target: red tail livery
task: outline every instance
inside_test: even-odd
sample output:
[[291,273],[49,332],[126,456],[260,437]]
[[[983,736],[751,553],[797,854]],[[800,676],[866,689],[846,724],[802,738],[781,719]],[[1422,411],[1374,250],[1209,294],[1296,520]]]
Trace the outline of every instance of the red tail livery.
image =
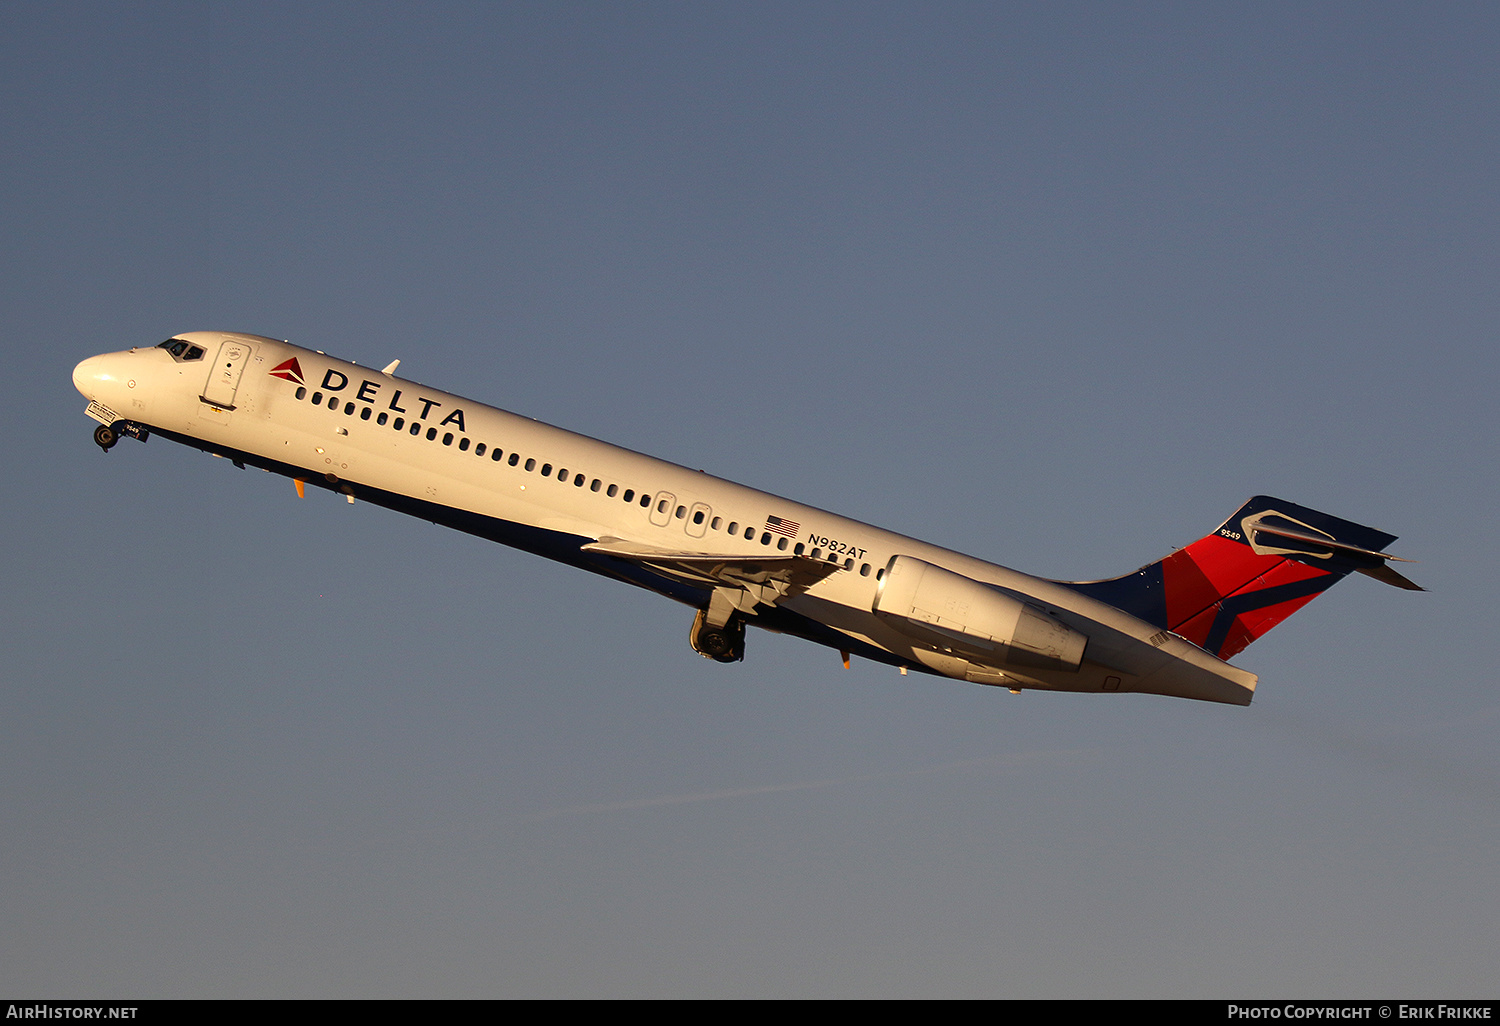
[[1076,589],[1175,633],[1224,660],[1230,658],[1354,570],[1388,583],[1408,590],[1423,590],[1389,567],[1385,560],[1400,559],[1380,552],[1395,536],[1270,496],[1254,496],[1213,533],[1132,574],[1112,580],[1075,584]]

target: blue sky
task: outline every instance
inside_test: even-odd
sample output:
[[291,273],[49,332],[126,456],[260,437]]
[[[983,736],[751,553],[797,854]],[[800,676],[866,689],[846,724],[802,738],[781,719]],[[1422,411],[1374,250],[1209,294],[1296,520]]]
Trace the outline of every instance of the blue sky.
[[[56,5],[0,8],[0,146],[5,545],[0,710],[0,985],[17,994],[164,996],[1213,996],[1494,997],[1500,764],[1492,657],[1500,191],[1499,18],[1483,4]],[[1251,494],[1267,492],[1395,533],[1425,596],[1352,579],[1240,655],[1262,684],[1248,710],[1161,699],[1008,693],[892,671],[753,630],[746,663],[723,668],[687,649],[688,612],[664,600],[362,504],[353,507],[158,439],[99,454],[68,374],[82,357],[208,327],[274,335],[450,390],[1037,574],[1082,579],[1123,573],[1209,531]]]

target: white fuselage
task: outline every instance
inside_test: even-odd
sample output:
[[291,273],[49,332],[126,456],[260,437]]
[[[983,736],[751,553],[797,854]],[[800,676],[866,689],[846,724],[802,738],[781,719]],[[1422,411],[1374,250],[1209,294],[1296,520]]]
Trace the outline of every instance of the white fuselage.
[[[1144,691],[1244,704],[1254,686],[1254,677],[1157,628],[1073,589],[392,376],[273,339],[234,333],[194,332],[175,337],[202,349],[199,359],[185,359],[157,346],[107,354],[79,363],[73,378],[100,423],[129,423],[229,458],[417,515],[637,584],[703,608],[715,585],[663,566],[675,559],[721,558],[738,572],[764,559],[802,557],[826,564],[816,579],[762,605],[742,604],[750,622],[895,665],[990,684],[1078,691]],[[912,557],[1018,597],[1088,638],[1087,657],[1077,670],[981,666],[929,638],[915,638],[875,612],[893,558]],[[600,542],[629,557],[584,549]]]

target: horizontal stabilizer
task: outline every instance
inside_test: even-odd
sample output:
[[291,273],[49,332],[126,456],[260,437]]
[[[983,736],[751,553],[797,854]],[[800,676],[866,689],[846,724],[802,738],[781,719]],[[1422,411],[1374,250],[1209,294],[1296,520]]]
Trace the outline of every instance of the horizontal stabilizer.
[[1378,566],[1357,568],[1360,573],[1382,582],[1405,590],[1420,591],[1427,590],[1406,578],[1388,565],[1380,565]]
[[1304,531],[1293,530],[1261,522],[1250,527],[1257,539],[1260,535],[1267,535],[1312,543],[1315,546],[1326,548],[1334,551],[1386,560],[1405,562],[1415,562],[1413,560],[1367,549],[1334,540],[1329,537]]

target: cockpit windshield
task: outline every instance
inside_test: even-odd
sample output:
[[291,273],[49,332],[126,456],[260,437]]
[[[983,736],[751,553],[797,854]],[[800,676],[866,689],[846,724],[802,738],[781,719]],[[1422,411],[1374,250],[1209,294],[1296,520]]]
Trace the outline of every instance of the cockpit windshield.
[[172,338],[163,342],[158,347],[166,350],[173,356],[174,360],[181,362],[199,360],[203,358],[205,351],[200,347],[181,339]]

